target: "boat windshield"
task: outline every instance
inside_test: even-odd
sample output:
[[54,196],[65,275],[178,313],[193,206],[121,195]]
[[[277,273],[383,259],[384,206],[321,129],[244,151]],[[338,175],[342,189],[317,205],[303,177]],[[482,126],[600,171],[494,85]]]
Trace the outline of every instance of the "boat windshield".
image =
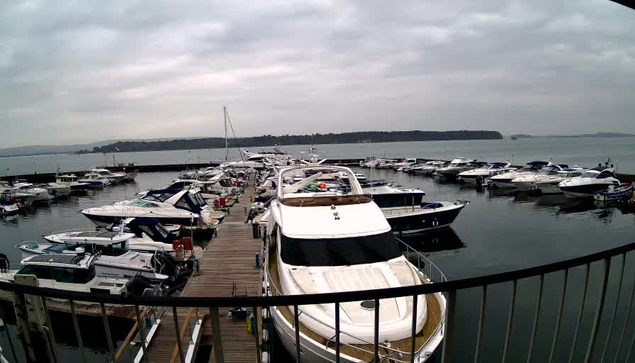
[[368,236],[328,239],[306,239],[292,238],[281,235],[281,256],[284,263],[296,266],[343,266],[382,262],[399,257],[402,253],[392,231],[380,234]]
[[582,173],[581,177],[584,178],[593,178],[593,179],[597,178],[600,173],[596,171],[588,171],[583,173]]
[[66,283],[85,284],[92,280],[95,276],[95,269],[92,267],[88,269],[65,268],[57,267],[56,267],[25,265],[16,273],[23,275],[34,275],[40,279],[45,279],[54,280],[57,282]]
[[131,204],[131,206],[147,208],[158,208],[159,206],[158,204],[143,200],[137,200]]

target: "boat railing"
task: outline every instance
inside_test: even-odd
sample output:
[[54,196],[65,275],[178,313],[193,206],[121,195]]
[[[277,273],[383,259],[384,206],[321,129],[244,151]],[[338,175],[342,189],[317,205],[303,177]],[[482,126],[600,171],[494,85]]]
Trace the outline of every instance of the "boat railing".
[[[332,325],[324,322],[304,311],[300,311],[297,315],[298,319],[302,315],[308,316],[309,318],[327,328],[336,331],[339,324],[334,324]],[[339,344],[364,353],[373,355],[373,352],[360,346],[346,343],[340,341]],[[396,349],[391,347],[381,342],[378,344],[386,351],[402,355],[408,355],[411,353]],[[282,296],[283,294],[273,280],[269,280],[269,286],[274,296]],[[366,345],[373,345],[374,343],[360,338],[345,332],[340,331],[340,336],[344,335],[361,342]],[[327,340],[324,346],[325,348],[334,350],[331,346],[331,344],[336,343],[336,335]],[[402,360],[391,358],[392,361],[405,363],[409,361],[406,360]],[[266,268],[269,274],[268,265]]]
[[[635,342],[633,304],[635,300],[635,282],[633,278],[633,254],[635,242],[561,261],[520,269],[481,276],[447,280],[433,263],[413,251],[412,246],[405,247],[407,255],[414,256],[427,275],[437,282],[396,288],[299,295],[187,297],[165,296],[122,296],[73,292],[0,281],[0,290],[14,295],[18,301],[25,301],[25,295],[29,295],[29,301],[42,297],[68,301],[73,320],[76,320],[74,303],[95,303],[102,308],[103,325],[108,343],[107,358],[115,362],[115,353],[105,306],[133,305],[139,321],[143,308],[158,307],[173,308],[175,325],[179,326],[177,308],[204,308],[213,313],[208,314],[213,337],[216,362],[224,363],[223,334],[232,334],[220,328],[218,308],[248,307],[253,310],[255,321],[261,321],[261,312],[272,307],[292,307],[297,362],[302,359],[301,343],[306,337],[300,335],[299,306],[333,304],[335,308],[335,346],[334,361],[340,361],[341,335],[339,314],[342,303],[370,300],[378,307],[381,300],[408,297],[415,299],[423,295],[441,293],[445,294],[445,322],[442,333],[443,345],[439,362],[464,361],[570,361],[596,362],[609,361],[632,361]],[[486,333],[485,323],[492,319],[492,308],[488,308],[507,287],[509,296],[506,314],[501,314],[498,304],[495,318],[505,330],[504,335]],[[375,361],[379,363],[384,347],[380,342],[380,309],[375,309],[374,340],[371,347]],[[80,351],[84,353],[79,326],[73,323]],[[399,358],[416,362],[414,343],[410,355]],[[480,305],[465,299],[468,294],[480,299]],[[465,319],[466,309],[474,310],[474,319]],[[54,331],[47,313],[43,316],[50,331]],[[146,339],[144,324],[140,324],[141,342]],[[256,323],[255,330],[256,342],[263,329]],[[416,315],[412,324],[412,337],[416,336]],[[457,323],[457,305],[461,310],[461,322]],[[6,317],[5,306],[0,303],[0,314]],[[257,356],[259,362],[262,345],[258,341]],[[488,347],[496,346],[499,350],[486,349],[485,339]],[[551,324],[543,324],[546,318]],[[26,319],[22,313],[18,318]]]

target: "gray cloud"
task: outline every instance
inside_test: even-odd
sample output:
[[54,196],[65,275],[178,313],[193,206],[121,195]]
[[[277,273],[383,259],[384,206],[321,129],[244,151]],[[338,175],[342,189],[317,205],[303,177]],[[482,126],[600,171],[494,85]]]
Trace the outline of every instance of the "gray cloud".
[[222,104],[228,104],[239,135],[403,129],[496,129],[504,133],[529,132],[538,134],[607,131],[635,132],[631,118],[635,109],[632,99],[635,70],[635,44],[631,29],[634,12],[613,3],[599,0],[581,3],[541,1],[436,2],[420,1],[331,1],[327,0],[250,2],[189,0],[185,1],[116,1],[94,2],[60,1],[0,2],[0,123],[3,129],[0,146],[91,141],[98,139],[211,135],[222,135]]

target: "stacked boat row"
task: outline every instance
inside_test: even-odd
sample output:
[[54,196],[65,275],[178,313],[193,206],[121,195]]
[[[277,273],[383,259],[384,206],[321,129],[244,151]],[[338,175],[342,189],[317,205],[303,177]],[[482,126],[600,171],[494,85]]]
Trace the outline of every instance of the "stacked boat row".
[[84,195],[91,189],[103,188],[108,185],[134,181],[137,176],[137,172],[125,173],[116,173],[106,169],[93,169],[81,178],[73,174],[57,174],[55,182],[37,185],[21,181],[16,181],[12,183],[4,182],[0,182],[0,216],[4,216],[16,214],[22,211],[31,205],[44,204],[54,200],[67,198],[72,195]]
[[536,161],[528,163],[526,167],[515,167],[507,162],[484,163],[464,158],[457,158],[450,162],[438,161],[428,161],[421,163],[412,160],[404,162],[391,164],[378,162],[378,166],[392,165],[393,169],[413,174],[430,176],[446,181],[456,181],[463,184],[473,184],[541,194],[553,194],[562,193],[568,198],[592,198],[603,201],[615,200],[623,198],[630,198],[634,187],[630,184],[624,184],[617,179],[613,168],[606,165],[589,169],[544,161]]
[[[223,220],[236,195],[241,192],[242,171],[220,169],[211,180],[176,180],[164,188],[139,193],[136,199],[85,209],[80,212],[97,225],[97,229],[84,229],[58,232],[44,236],[44,242],[28,241],[15,246],[22,252],[22,269],[0,275],[0,280],[13,281],[23,279],[27,276],[35,276],[40,286],[72,291],[95,292],[118,294],[166,294],[178,289],[183,285],[196,266],[196,259],[202,248],[194,246],[192,237],[199,233],[213,233],[214,226]],[[217,184],[221,181],[234,184],[230,187],[222,187]],[[219,194],[203,193],[199,187],[206,188]]]

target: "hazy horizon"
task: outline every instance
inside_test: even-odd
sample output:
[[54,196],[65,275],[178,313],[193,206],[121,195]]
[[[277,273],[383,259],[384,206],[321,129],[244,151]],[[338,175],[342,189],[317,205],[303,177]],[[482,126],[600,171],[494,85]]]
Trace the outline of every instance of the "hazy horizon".
[[227,105],[237,136],[412,130],[496,130],[503,134],[566,135],[612,132],[633,133],[635,61],[635,49],[630,28],[635,12],[616,3],[596,0],[580,3],[541,1],[530,3],[511,1],[437,3],[412,0],[394,4],[381,1],[342,1],[314,0],[299,2],[238,3],[223,1],[188,0],[183,2],[119,1],[94,3],[25,1],[0,3],[0,123],[3,128],[0,148],[35,145],[87,144],[104,140],[204,137],[223,137],[223,105]]

